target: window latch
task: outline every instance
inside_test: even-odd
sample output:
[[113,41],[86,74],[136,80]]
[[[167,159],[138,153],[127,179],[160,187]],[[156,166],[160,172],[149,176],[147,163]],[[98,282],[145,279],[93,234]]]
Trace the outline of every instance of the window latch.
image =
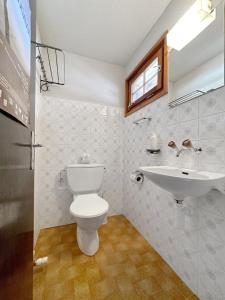
[[153,67],[158,69],[158,72],[162,71],[161,70],[161,65],[158,65]]

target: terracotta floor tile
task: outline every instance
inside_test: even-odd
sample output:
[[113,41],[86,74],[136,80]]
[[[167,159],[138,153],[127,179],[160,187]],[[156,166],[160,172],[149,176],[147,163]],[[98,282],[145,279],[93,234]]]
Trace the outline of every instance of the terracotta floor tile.
[[124,293],[127,292],[133,293],[131,292],[134,291],[134,288],[132,280],[130,277],[123,274],[119,276],[116,279],[117,286],[118,286],[120,291]]
[[71,296],[62,296],[64,297],[57,299],[60,300],[76,300],[74,295],[69,295]]
[[82,299],[86,300],[87,299],[91,299],[90,289],[89,286],[88,282],[84,281],[83,282],[79,282],[79,284],[75,284],[74,289],[75,300],[76,299]]
[[138,295],[143,296],[141,295],[149,296],[154,294],[162,290],[161,289],[160,285],[157,282],[154,277],[149,277],[147,278],[142,280],[136,283],[135,282],[135,287],[138,294]]
[[76,224],[62,226],[41,230],[35,249],[35,259],[45,255],[49,257],[48,263],[42,266],[35,266],[33,279],[34,285],[33,300],[115,300],[197,300],[197,298],[170,267],[129,222],[124,216],[108,217],[108,223],[101,226],[99,230],[100,242],[100,248],[94,257],[89,257],[81,253],[76,242]]
[[[114,291],[114,292],[105,297],[104,300],[122,300],[123,298],[122,299],[122,294],[118,291]],[[130,300],[129,298],[125,298],[128,300],[128,299]],[[96,300],[98,300],[97,298]]]
[[142,255],[136,251],[132,251],[132,249],[129,254],[128,252],[128,255],[130,259],[134,264],[135,266],[139,266],[144,265],[144,262],[142,260]]
[[58,299],[57,300],[64,296],[63,285],[63,283],[55,283],[57,284],[52,284],[47,286],[47,288],[45,288],[43,293],[43,297],[45,300],[49,299],[50,300],[54,300]]
[[74,279],[82,274],[81,270],[77,267],[73,265],[68,267],[66,266],[65,265],[62,269],[61,267],[59,273],[60,280]]
[[98,282],[102,280],[103,278],[101,274],[100,268],[96,265],[97,266],[91,266],[87,268],[86,273],[87,281],[91,284],[97,283]]
[[142,299],[141,299],[139,295],[137,294],[135,290],[130,291],[130,290],[128,291],[123,291],[121,292],[121,296],[122,298],[120,299],[127,300],[144,300]]
[[148,299],[150,300],[186,300],[186,299],[179,291],[175,290],[168,292],[159,292],[153,295]]
[[141,276],[139,272],[138,271],[138,270],[134,264],[131,264],[133,263],[129,261],[125,263],[124,266],[123,270],[124,274],[128,276],[133,282],[135,282],[139,280],[141,280]]
[[44,299],[43,295],[44,289],[44,285],[41,285],[41,283],[38,287],[34,286],[33,291],[33,299],[38,300],[42,300]]
[[163,271],[156,266],[153,261],[153,263],[149,263],[144,265],[139,266],[137,269],[142,279],[149,277],[147,276],[152,276],[158,278],[160,280],[164,275]]
[[95,289],[92,289],[92,291],[96,299],[103,299],[108,296],[112,294],[117,291],[116,283],[115,283],[114,279],[110,278],[106,278],[95,285]]

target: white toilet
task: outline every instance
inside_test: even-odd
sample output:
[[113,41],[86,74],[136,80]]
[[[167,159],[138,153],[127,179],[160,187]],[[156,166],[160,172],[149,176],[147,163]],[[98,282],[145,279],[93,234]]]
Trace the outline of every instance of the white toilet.
[[70,207],[70,212],[75,218],[77,225],[77,239],[78,245],[81,251],[85,254],[90,256],[94,255],[97,251],[99,247],[99,239],[97,230],[106,218],[109,207],[108,203],[102,198],[97,194],[101,186],[103,178],[104,170],[104,165],[100,164],[76,164],[67,166],[67,178],[69,187],[73,194],[73,201]]

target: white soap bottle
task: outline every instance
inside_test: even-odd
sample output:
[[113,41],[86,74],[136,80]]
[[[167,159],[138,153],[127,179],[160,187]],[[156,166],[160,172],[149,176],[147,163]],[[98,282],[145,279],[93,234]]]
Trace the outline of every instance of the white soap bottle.
[[150,138],[150,149],[154,151],[158,151],[160,149],[159,140],[158,136],[154,133],[153,133]]

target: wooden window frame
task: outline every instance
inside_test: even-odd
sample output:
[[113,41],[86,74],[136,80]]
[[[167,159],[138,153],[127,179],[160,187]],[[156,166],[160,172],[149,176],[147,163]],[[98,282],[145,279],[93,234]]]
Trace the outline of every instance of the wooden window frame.
[[[128,77],[125,82],[125,117],[129,115],[147,105],[151,103],[164,95],[168,93],[168,52],[166,36],[167,36],[167,31],[146,55],[131,73]],[[157,86],[146,93],[136,100],[137,101],[129,106],[131,94],[131,85],[136,78],[147,68],[156,57],[161,57],[162,59],[158,62],[161,66],[161,70],[159,72],[159,82]],[[158,87],[160,84],[160,88]]]

